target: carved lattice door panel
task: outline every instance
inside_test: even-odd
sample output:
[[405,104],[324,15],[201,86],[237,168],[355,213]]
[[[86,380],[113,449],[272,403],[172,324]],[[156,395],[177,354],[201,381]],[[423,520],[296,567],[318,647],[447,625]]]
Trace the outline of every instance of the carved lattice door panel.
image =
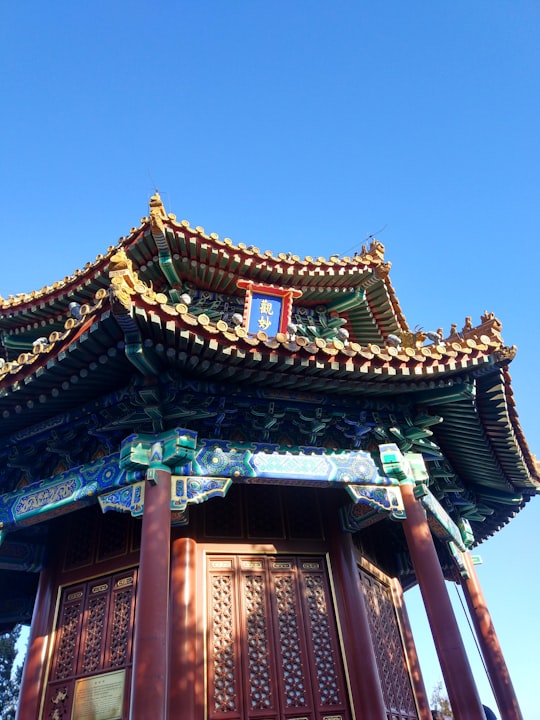
[[333,606],[325,563],[322,558],[298,558],[275,556],[208,556],[208,714],[210,719],[250,720],[256,718],[262,720],[349,720],[350,713]]
[[418,714],[410,679],[408,667],[390,584],[359,568],[362,587],[368,611],[371,631],[382,689],[386,707],[388,720],[417,720]]
[[48,720],[61,720],[71,717],[76,681],[109,672],[111,678],[115,671],[125,670],[125,679],[118,673],[124,684],[124,698],[128,693],[137,571],[132,569],[68,587],[62,590],[56,632],[56,639],[43,716]]

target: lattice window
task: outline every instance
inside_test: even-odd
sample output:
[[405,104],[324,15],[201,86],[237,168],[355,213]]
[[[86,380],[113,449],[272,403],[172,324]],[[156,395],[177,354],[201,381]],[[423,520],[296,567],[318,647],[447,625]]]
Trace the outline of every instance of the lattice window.
[[248,501],[247,521],[248,537],[255,538],[284,538],[283,516],[280,499],[280,493],[272,486],[254,486],[249,488],[249,492],[245,494],[245,500]]
[[[85,620],[86,630],[84,641],[81,672],[83,674],[90,674],[102,668],[102,659],[103,643],[105,639],[105,626],[107,618],[108,601],[108,595],[102,594],[99,596],[89,598],[86,616]],[[106,587],[103,592],[106,592]]]
[[211,606],[212,610],[210,643],[213,662],[214,678],[212,705],[214,712],[228,713],[237,709],[237,696],[238,692],[235,669],[235,645],[234,640],[235,632],[234,611],[232,599],[233,587],[232,575],[218,574],[212,578],[211,593]]
[[98,561],[125,554],[128,550],[129,530],[132,521],[130,516],[117,512],[112,512],[104,515],[101,519],[101,525],[99,543],[97,557]]
[[[307,706],[305,670],[305,659],[302,651],[295,583],[293,575],[289,572],[286,574],[281,572],[273,576],[277,611],[277,620],[279,632],[279,653],[281,661],[282,682],[285,703],[288,708],[295,707],[302,707]],[[288,563],[292,568],[292,564]]]
[[360,569],[361,584],[368,611],[371,631],[384,698],[388,715],[393,720],[409,720],[418,718],[404,651],[390,586]]
[[282,489],[287,523],[288,533],[291,538],[298,539],[323,539],[324,535],[322,529],[318,490],[311,488],[303,488],[288,487]]
[[65,543],[64,556],[64,571],[76,570],[87,566],[95,562],[101,562],[124,555],[137,549],[140,545],[140,520],[134,520],[128,515],[120,513],[100,513],[94,506],[74,513],[64,520],[66,524],[66,537],[69,537],[69,542]]
[[84,589],[77,588],[70,591],[65,597],[65,603],[62,609],[59,625],[59,630],[57,644],[55,669],[53,675],[54,679],[63,679],[74,675],[76,666],[79,639],[82,620],[82,609],[83,605]]
[[93,559],[94,537],[95,529],[94,514],[93,508],[80,511],[70,516],[68,520],[69,526],[68,535],[71,541],[65,545],[65,558],[64,569],[69,570],[79,568],[90,564]]
[[137,570],[129,570],[114,575],[110,575],[88,582],[65,588],[62,593],[56,633],[56,644],[53,656],[53,666],[46,693],[44,717],[50,720],[70,718],[75,684],[78,679],[114,669],[129,669],[131,661],[132,638]]
[[113,590],[112,613],[111,617],[112,623],[110,634],[108,659],[105,664],[111,668],[122,668],[129,662],[131,653],[131,638],[134,598],[134,579],[132,575],[117,579]]
[[228,492],[226,501],[221,500],[212,500],[204,504],[202,510],[204,517],[204,532],[207,537],[213,537],[240,538],[243,534],[241,495],[242,488],[238,485],[233,485]]
[[247,661],[248,665],[249,702],[251,709],[265,710],[273,707],[269,642],[269,635],[267,621],[267,610],[263,575],[250,574],[245,576],[244,580],[246,627],[246,643],[248,651]]
[[308,560],[270,556],[229,556],[208,557],[208,655],[209,659],[208,700],[211,720],[227,717],[237,719],[294,717],[321,720],[329,717],[346,720],[350,718],[333,608],[323,559]]
[[336,661],[329,623],[329,615],[330,609],[327,604],[327,597],[322,576],[317,574],[310,574],[305,578],[306,597],[313,641],[313,646],[321,705],[339,705],[341,701]]
[[310,488],[297,488],[256,485],[242,486],[238,484],[231,487],[226,498],[205,503],[200,509],[203,520],[203,535],[208,538],[269,539],[324,539],[317,490]]

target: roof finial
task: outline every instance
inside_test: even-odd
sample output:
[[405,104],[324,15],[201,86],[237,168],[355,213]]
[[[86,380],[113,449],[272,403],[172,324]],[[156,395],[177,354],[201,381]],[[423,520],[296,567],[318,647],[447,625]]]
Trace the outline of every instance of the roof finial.
[[159,193],[157,188],[155,192],[151,197],[149,203],[150,216],[157,216],[167,220],[167,215],[162,201]]

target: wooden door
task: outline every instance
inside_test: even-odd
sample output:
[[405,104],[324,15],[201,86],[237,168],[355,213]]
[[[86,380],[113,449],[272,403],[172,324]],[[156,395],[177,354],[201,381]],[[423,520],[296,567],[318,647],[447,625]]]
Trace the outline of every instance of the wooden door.
[[335,617],[325,561],[322,557],[256,556],[209,555],[207,564],[208,640],[208,685],[207,704],[209,720],[350,720],[350,711]]
[[[137,573],[135,568],[63,588],[61,595],[52,665],[47,688],[43,717],[49,720],[62,720],[73,717],[88,718],[100,716],[97,710],[90,707],[89,690],[91,682],[94,697],[101,693],[101,708],[114,703],[120,707],[120,713],[112,713],[117,717],[127,717],[127,704],[131,666],[132,637]],[[80,698],[75,712],[73,707],[78,688]]]

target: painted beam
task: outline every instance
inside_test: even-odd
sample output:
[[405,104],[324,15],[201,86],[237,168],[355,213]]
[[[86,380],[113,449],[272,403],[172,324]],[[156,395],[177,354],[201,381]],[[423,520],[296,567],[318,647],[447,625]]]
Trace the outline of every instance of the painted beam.
[[[231,478],[203,477],[191,477],[172,475],[171,480],[171,489],[170,510],[174,515],[172,525],[183,525],[188,523],[187,509],[189,504],[198,504],[214,497],[225,497],[232,483]],[[99,496],[98,501],[103,512],[113,511],[128,512],[134,517],[139,517],[143,515],[145,496],[145,484],[143,480],[129,486],[117,489]]]
[[341,520],[343,530],[354,533],[384,518],[388,517],[394,520],[404,520],[405,514],[401,493],[398,487],[388,487],[361,485],[353,484],[346,487],[347,491],[353,500],[352,504],[341,509]]
[[187,505],[202,502],[210,497],[225,495],[231,482],[258,483],[319,487],[331,484],[350,488],[349,492],[356,503],[369,497],[379,510],[388,510],[398,518],[400,511],[397,493],[371,494],[356,489],[365,486],[382,488],[396,486],[397,480],[381,473],[370,454],[360,451],[329,453],[319,448],[302,447],[295,452],[263,451],[263,446],[235,447],[233,443],[211,440],[199,440],[193,431],[177,428],[162,433],[129,435],[123,442],[119,452],[30,485],[18,491],[0,496],[0,532],[5,534],[18,528],[36,524],[96,502],[99,498],[104,511],[113,509],[140,514],[144,506],[144,491],[141,484],[146,475],[151,481],[154,470],[165,467],[171,471],[175,485],[171,495],[171,510],[179,524],[187,523]]
[[0,528],[5,532],[42,522],[57,516],[94,503],[98,495],[143,477],[142,472],[137,479],[135,475],[128,479],[126,472],[119,465],[120,454],[117,452],[83,466],[73,468],[56,476],[31,484],[20,490],[0,496]]
[[427,513],[429,526],[433,533],[439,538],[449,543],[453,543],[463,552],[467,549],[462,536],[460,529],[425,485],[416,486],[415,495],[421,502]]
[[277,484],[281,481],[297,485],[303,481],[313,485],[320,483],[394,485],[398,483],[380,473],[370,453],[359,451],[330,453],[322,452],[320,448],[302,448],[300,452],[272,452],[254,451],[247,447],[239,448],[226,441],[202,440],[191,464],[191,468],[185,468],[186,474],[201,476],[229,476],[235,479],[250,479],[267,480]]

